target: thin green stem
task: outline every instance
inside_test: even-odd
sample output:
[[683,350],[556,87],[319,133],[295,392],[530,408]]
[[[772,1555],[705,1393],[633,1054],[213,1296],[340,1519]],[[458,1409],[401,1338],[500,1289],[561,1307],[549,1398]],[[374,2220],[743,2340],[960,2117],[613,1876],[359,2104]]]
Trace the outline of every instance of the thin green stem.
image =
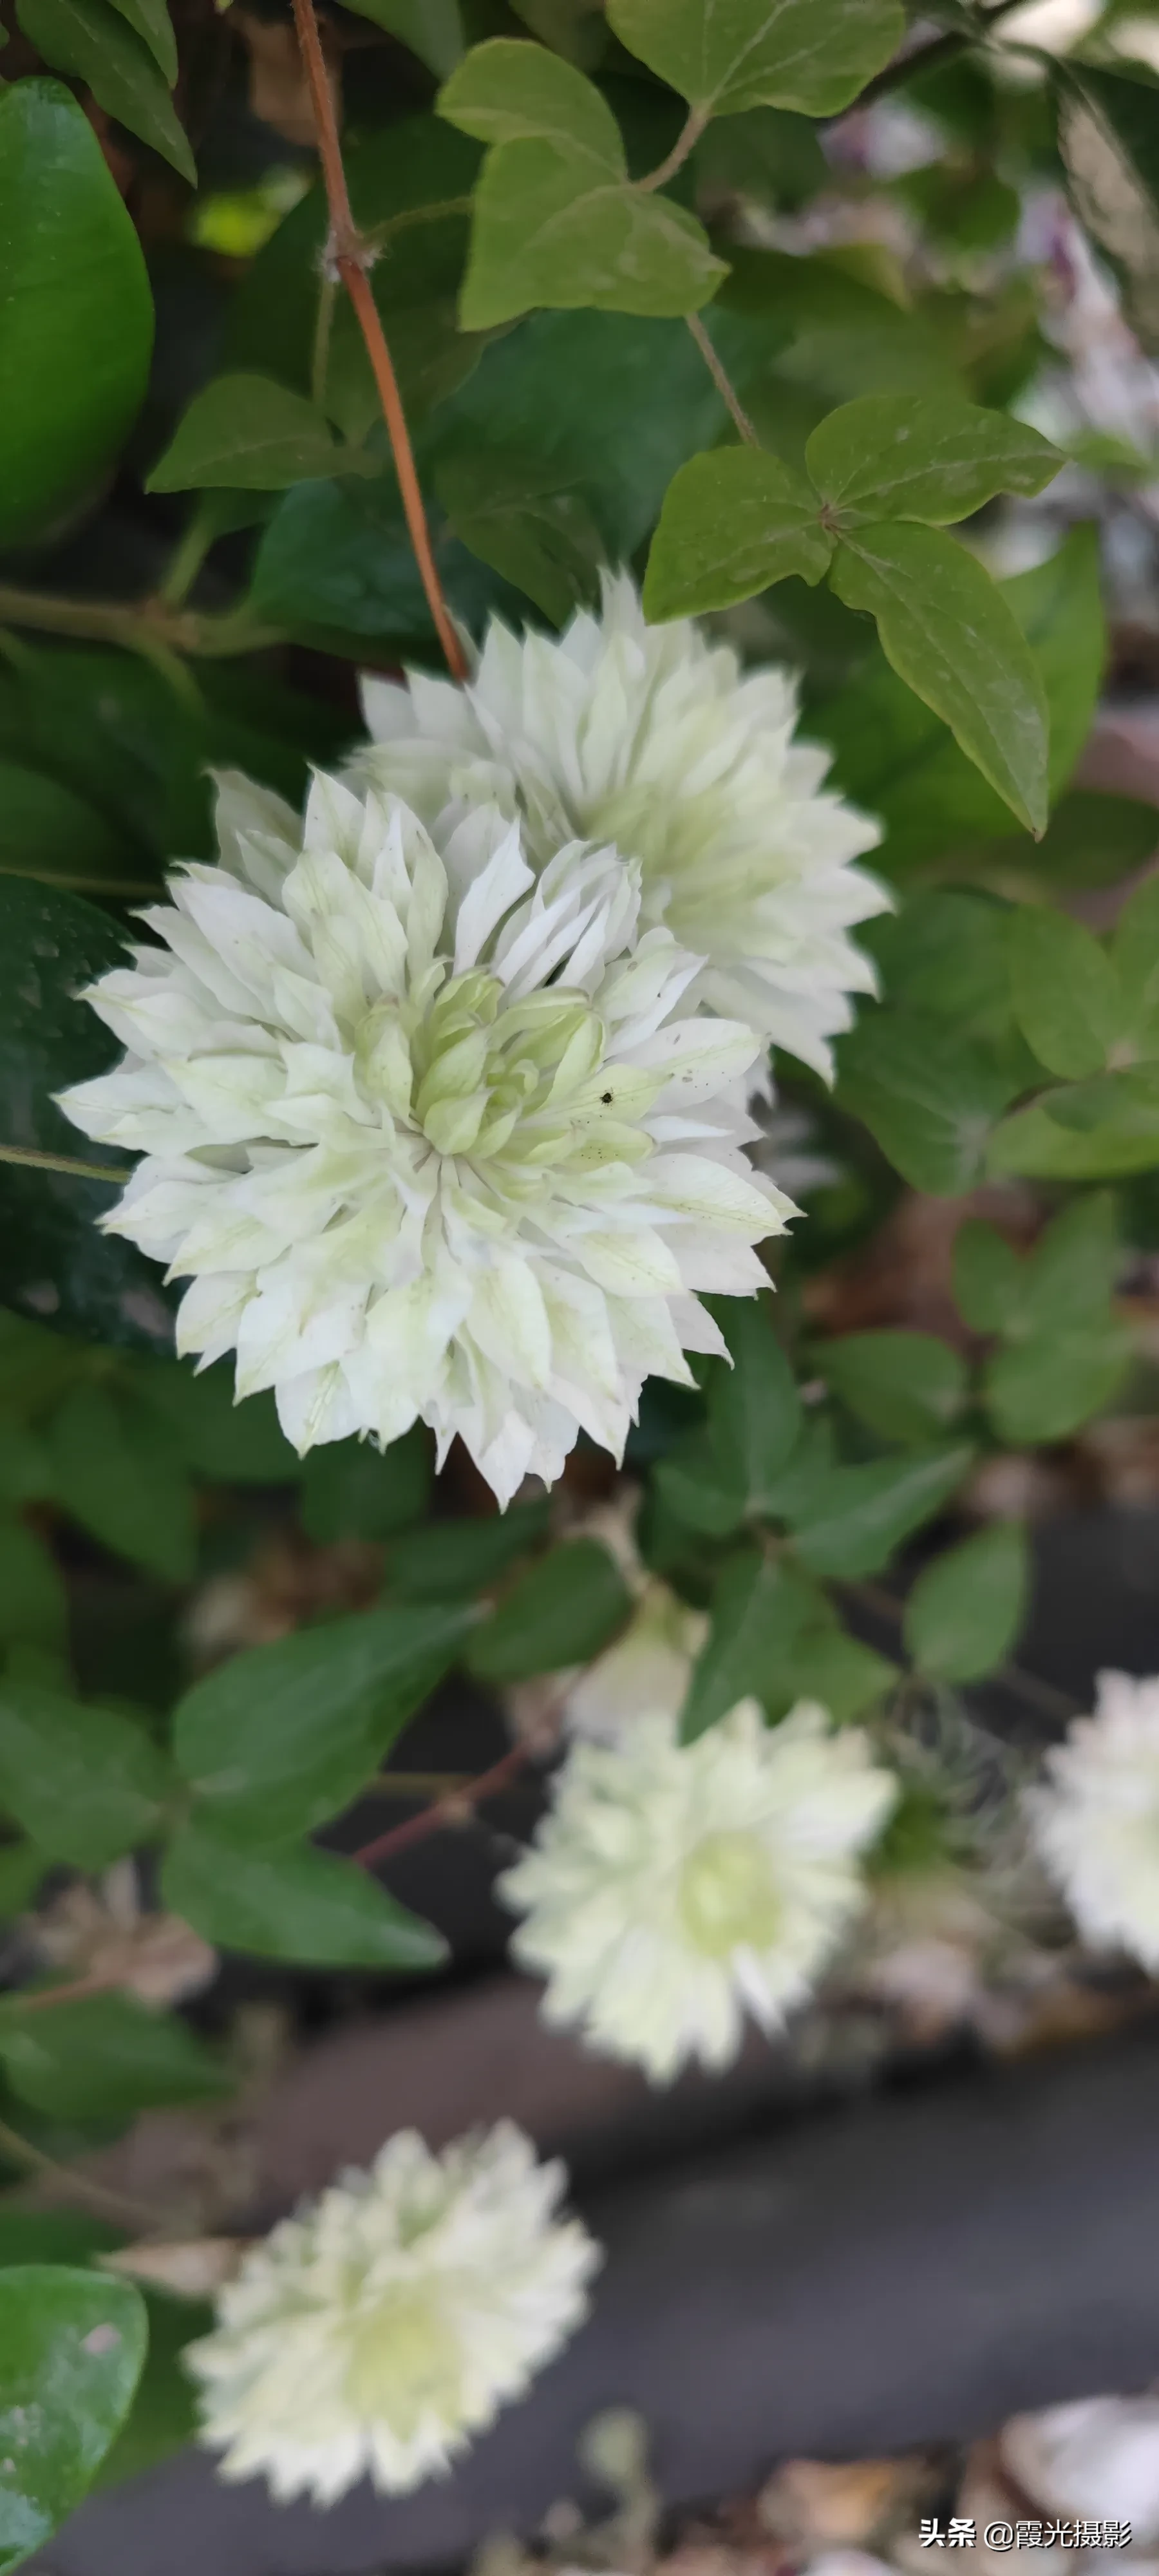
[[686,161],[708,124],[711,111],[707,107],[691,107],[686,121],[670,151],[655,169],[634,183],[640,192],[652,192],[663,188]]
[[0,2152],[29,2171],[52,2181],[55,2186],[122,2224],[127,2220],[135,2227],[155,2225],[157,2213],[133,2199],[57,2161],[35,2146],[0,2119]]
[[758,447],[760,442],[752,422],[745,410],[699,314],[693,313],[685,316],[688,329],[743,441]]
[[111,1167],[95,1164],[83,1159],[58,1155],[51,1152],[0,1142],[0,1162],[77,1177],[120,1185],[128,1181],[131,1176],[131,1167]]
[[241,609],[211,614],[191,611],[156,598],[132,604],[82,600],[0,586],[0,624],[91,642],[110,643],[148,653],[161,651],[198,658],[226,658],[248,653],[284,640],[280,630],[256,624]]
[[168,570],[157,594],[159,602],[170,610],[182,607],[214,541],[215,530],[211,514],[199,498],[172,556]]

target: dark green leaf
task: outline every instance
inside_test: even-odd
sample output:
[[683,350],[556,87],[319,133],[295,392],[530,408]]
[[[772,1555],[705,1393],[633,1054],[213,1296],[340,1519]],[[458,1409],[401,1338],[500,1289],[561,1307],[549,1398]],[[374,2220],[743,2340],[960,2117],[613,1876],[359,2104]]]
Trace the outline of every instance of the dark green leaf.
[[950,1425],[961,1411],[967,1392],[966,1367],[958,1352],[934,1335],[907,1331],[880,1330],[848,1334],[820,1346],[815,1355],[818,1370],[832,1389],[868,1427],[888,1440],[924,1441]]
[[112,0],[118,13],[145,43],[170,89],[175,85],[178,69],[177,44],[166,0]]
[[799,1558],[816,1574],[852,1579],[878,1572],[908,1535],[939,1511],[963,1479],[975,1454],[968,1445],[962,1444],[904,1458],[835,1468],[807,1515],[795,1526],[794,1541]]
[[[119,1052],[116,1042],[77,994],[87,983],[125,959],[122,936],[110,918],[71,894],[6,879],[0,882],[0,1142],[90,1160],[90,1149],[52,1101],[56,1090],[107,1070]],[[172,1338],[159,1268],[129,1247],[97,1234],[95,1221],[117,1195],[114,1184],[39,1171],[21,1171],[0,1161],[0,1296],[20,1310],[111,1343],[165,1347]]]
[[463,1600],[494,1584],[520,1558],[538,1546],[549,1530],[549,1508],[546,1499],[515,1506],[493,1517],[436,1519],[400,1538],[390,1547],[388,1577],[391,1594],[412,1600]]
[[31,2209],[19,2193],[0,2195],[0,2266],[6,2269],[15,2264],[65,2264],[79,2266],[89,2263],[93,2256],[113,2249],[123,2241],[123,2231],[81,2209]]
[[765,103],[817,117],[831,116],[850,104],[901,43],[906,23],[897,0],[608,0],[608,20],[623,43],[705,115],[726,115]]
[[188,143],[172,106],[168,84],[146,44],[109,0],[17,0],[17,16],[23,33],[53,68],[80,76],[106,111],[161,155],[183,178],[196,185],[196,169]]
[[35,2013],[22,2013],[18,2003],[0,2007],[0,2061],[14,2092],[34,2108],[63,2123],[126,2122],[142,2110],[171,2104],[217,2099],[229,2091],[231,2079],[223,2062],[174,2015],[153,2013],[126,1993],[97,1994]]
[[811,435],[805,450],[808,471],[819,493],[841,512],[842,522],[902,519],[943,526],[971,515],[999,492],[1034,496],[1057,473],[1064,459],[1038,432],[1000,412],[969,404],[904,396],[864,396],[828,416]]
[[272,1853],[239,1850],[195,1825],[178,1834],[162,1865],[161,1890],[165,1905],[215,1945],[250,1955],[304,1962],[314,1966],[356,1966],[416,1971],[438,1966],[447,1955],[442,1936],[394,1901],[378,1883],[348,1860],[306,1846]]
[[10,1677],[0,1679],[0,1802],[45,1855],[87,1870],[98,1870],[155,1832],[167,1784],[165,1763],[145,1733],[129,1719],[97,1706],[86,1706],[55,1691]]
[[23,1520],[4,1517],[0,1521],[0,1652],[16,1641],[54,1648],[64,1643],[67,1618],[67,1598],[62,1578],[48,1546]]
[[630,1614],[631,1600],[617,1566],[607,1550],[593,1539],[580,1537],[557,1546],[516,1579],[491,1618],[477,1630],[466,1660],[477,1678],[494,1683],[509,1683],[589,1661],[608,1644]]
[[235,373],[217,377],[194,397],[172,440],[147,480],[147,490],[164,492],[213,487],[270,491],[342,471],[363,470],[366,461],[338,448],[323,414],[307,399],[259,373]]
[[384,1542],[422,1519],[429,1506],[432,1481],[431,1437],[420,1423],[408,1433],[381,1452],[368,1443],[349,1441],[321,1445],[308,1454],[302,1474],[302,1523],[308,1536],[322,1545],[350,1539]]
[[1048,710],[1041,674],[1009,605],[977,559],[938,530],[884,522],[843,538],[832,567],[833,586],[847,605],[874,614],[884,652],[894,670],[949,727],[960,746],[1028,829],[1041,833],[1047,821]]
[[133,2285],[65,2267],[26,2265],[0,2271],[0,2576],[6,2576],[47,2541],[82,2499],[129,2411],[145,2357],[147,2333],[145,2304]]
[[716,1467],[716,1481],[738,1495],[737,1518],[773,1508],[783,1472],[797,1445],[801,1424],[801,1407],[792,1368],[774,1332],[764,1301],[732,1299],[721,1303],[718,1314],[734,1365],[716,1364],[709,1389],[709,1434]]
[[710,1631],[694,1668],[681,1716],[681,1741],[692,1742],[747,1697],[754,1696],[766,1704],[777,1702],[783,1666],[803,1628],[817,1620],[819,1602],[812,1588],[797,1571],[756,1547],[732,1554],[720,1572],[713,1596]]
[[391,1607],[332,1622],[238,1656],[188,1691],[175,1712],[173,1738],[176,1761],[204,1805],[208,1823],[231,1837],[257,1847],[295,1840],[349,1805],[456,1656],[470,1622],[469,1613]]
[[46,1873],[44,1855],[25,1843],[9,1843],[0,1848],[0,1923],[8,1924],[31,1907],[41,1881]]
[[0,872],[48,883],[110,893],[141,890],[122,837],[115,833],[98,813],[56,780],[13,761],[0,760]]
[[527,595],[557,627],[563,625],[576,606],[590,603],[596,594],[604,544],[574,474],[563,474],[550,461],[499,455],[449,457],[437,477],[437,491],[452,529],[472,552]]
[[881,1010],[865,1015],[839,1049],[841,1100],[866,1123],[891,1162],[913,1187],[935,1195],[958,1195],[977,1179],[989,1132],[1010,1097],[1011,1084],[993,1054],[931,1014]]
[[464,41],[458,0],[348,0],[356,14],[372,21],[405,43],[436,76],[443,78],[452,70],[463,52]]
[[101,1543],[164,1578],[180,1582],[192,1573],[195,1553],[195,1524],[192,1493],[174,1438],[147,1408],[134,1399],[132,1391],[88,1382],[70,1394],[49,1428],[48,1440],[55,1496]]
[[181,2361],[185,2347],[193,2338],[210,2330],[214,2315],[209,2305],[145,2292],[149,2329],[148,2354],[129,2417],[107,2457],[94,2484],[97,2491],[126,2482],[193,2443],[197,2431],[198,2410],[193,2378]]
[[976,1681],[1002,1664],[1014,1645],[1024,1618],[1029,1579],[1029,1561],[1025,1529],[1016,1523],[995,1523],[935,1560],[916,1580],[906,1603],[904,1632],[907,1649],[919,1670],[937,1680],[953,1683]]
[[36,535],[98,485],[136,415],[146,387],[152,340],[152,303],[140,244],[92,130],[78,103],[57,82],[22,78],[0,94],[0,260],[5,286],[0,313],[0,373],[7,388],[0,424],[0,546]]
[[731,606],[793,573],[815,584],[829,568],[835,541],[820,524],[818,498],[804,477],[761,450],[736,446],[693,458],[679,471],[668,491],[649,557],[644,590],[645,613],[653,622]]
[[[264,1393],[235,1401],[232,1366],[226,1361],[197,1374],[189,1363],[142,1362],[133,1380],[133,1394],[167,1426],[177,1453],[194,1474],[218,1482],[276,1485],[299,1481],[302,1464],[279,1428],[273,1394]],[[336,1455],[328,1448],[310,1452],[310,1463]]]
[[1044,907],[1020,907],[1011,917],[1007,933],[1013,1005],[1023,1032],[1043,1065],[1062,1077],[1078,1080],[1102,1070],[1122,1029],[1126,1013],[1117,975],[1103,948],[1082,925],[1064,913]]

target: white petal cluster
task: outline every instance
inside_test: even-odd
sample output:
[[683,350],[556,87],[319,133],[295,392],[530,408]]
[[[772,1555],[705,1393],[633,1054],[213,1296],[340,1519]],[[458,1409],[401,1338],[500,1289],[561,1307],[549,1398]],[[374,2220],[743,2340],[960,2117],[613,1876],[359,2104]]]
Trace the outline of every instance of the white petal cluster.
[[144,1157],[105,1223],[189,1282],[178,1317],[178,1350],[209,1362],[236,1347],[238,1396],[273,1387],[283,1430],[299,1451],[356,1433],[387,1445],[421,1416],[444,1450],[458,1433],[503,1503],[530,1472],[553,1482],[581,1428],[619,1456],[647,1374],[692,1382],[684,1353],[724,1347],[696,1292],[752,1294],[766,1281],[753,1244],[782,1228],[793,1207],[739,1150],[754,1131],[736,1105],[737,1084],[759,1049],[748,1025],[695,1013],[689,998],[699,967],[663,926],[641,927],[639,876],[613,849],[568,842],[536,876],[522,853],[520,824],[477,802],[427,828],[397,795],[317,777],[303,816],[239,778],[222,783],[218,815],[221,863],[177,870],[166,903],[142,914],[154,938],[87,996],[129,1051],[118,1068],[65,1094],[62,1105],[87,1135]]
[[878,882],[852,864],[881,838],[875,825],[822,785],[829,759],[823,749],[795,740],[796,698],[792,680],[777,667],[744,674],[731,647],[710,640],[689,620],[649,628],[629,575],[605,578],[602,616],[578,612],[560,638],[515,634],[493,620],[476,670],[464,689],[416,674],[405,685],[364,681],[364,707],[373,745],[356,756],[353,775],[404,795],[430,826],[447,807],[458,813],[490,797],[524,821],[528,855],[538,869],[572,838],[612,843],[642,870],[645,919],[665,922],[680,943],[704,960],[695,997],[722,1016],[747,1021],[759,1034],[831,1076],[830,1038],[850,1025],[849,994],[874,990],[873,969],[848,936],[850,927],[889,906]]
[[498,1883],[503,1899],[523,1917],[511,1944],[519,1963],[548,1977],[544,2014],[555,2023],[578,2024],[596,2049],[640,2063],[655,2081],[669,2081],[692,2057],[718,2069],[737,2055],[746,2009],[765,2030],[774,2030],[808,1994],[864,1895],[859,1857],[880,1831],[897,1793],[892,1776],[876,1765],[862,1733],[831,1730],[825,1710],[803,1702],[777,1727],[767,1727],[756,1701],[746,1701],[698,1740],[682,1747],[671,1715],[642,1713],[614,1746],[578,1742],[569,1754],[534,1845]]
[[1159,1972],[1159,1678],[1139,1679],[1108,1670],[1098,1676],[1096,1713],[1073,1723],[1064,1742],[1046,1756],[1047,1783],[1027,1793],[1031,1833],[1041,1860],[1060,1888],[1082,1936],[1096,1946],[1121,1946],[1153,1973]]
[[601,2256],[580,2222],[554,2216],[566,2177],[560,2164],[537,2165],[529,2139],[509,2122],[434,2155],[413,2130],[392,2137],[368,2173],[351,2172],[250,2250],[237,2276],[219,2295],[215,2329],[185,2351],[200,2386],[203,2443],[222,2452],[221,2473],[231,2480],[262,2473],[279,2501],[304,2493],[330,2505],[366,2474],[385,2493],[399,2493],[440,2472],[557,2351],[586,2313],[585,2288]]

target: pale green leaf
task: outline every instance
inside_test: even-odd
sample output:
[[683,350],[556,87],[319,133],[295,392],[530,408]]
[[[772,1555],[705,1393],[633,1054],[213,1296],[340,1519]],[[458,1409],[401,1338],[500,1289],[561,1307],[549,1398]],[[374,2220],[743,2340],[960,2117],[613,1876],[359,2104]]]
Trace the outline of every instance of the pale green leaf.
[[841,513],[842,521],[898,519],[943,526],[971,515],[998,493],[1037,495],[1065,460],[1038,432],[1005,414],[963,402],[915,397],[869,395],[830,413],[811,434],[805,449],[807,469],[820,494]]
[[1015,1087],[991,1050],[932,1013],[883,1009],[865,1014],[839,1048],[839,1093],[843,1104],[869,1127],[885,1154],[911,1186],[934,1195],[958,1195],[978,1178],[990,1134]]
[[951,1683],[973,1682],[1000,1666],[1015,1644],[1024,1618],[1029,1581],[1029,1559],[1025,1529],[1016,1523],[995,1523],[938,1558],[918,1576],[906,1602],[904,1632],[907,1649],[919,1670],[934,1679]]
[[875,1573],[884,1566],[905,1537],[938,1512],[967,1474],[975,1452],[966,1444],[959,1444],[901,1458],[835,1468],[808,1513],[794,1528],[794,1546],[802,1562],[815,1574],[852,1579]]
[[306,398],[259,374],[236,373],[218,377],[194,397],[171,442],[149,477],[146,489],[163,492],[200,488],[279,490],[301,481],[357,470],[360,460],[339,448],[322,413]]
[[871,1429],[887,1440],[924,1441],[950,1425],[962,1410],[967,1390],[966,1367],[959,1353],[935,1335],[901,1330],[854,1332],[820,1345],[815,1354],[817,1369],[835,1394]]
[[906,23],[897,0],[608,0],[608,20],[622,43],[706,116],[726,114],[765,104],[825,118],[848,106],[901,43]]
[[1056,1075],[1078,1081],[1101,1071],[1123,1030],[1126,1014],[1118,978],[1107,954],[1092,935],[1069,915],[1043,906],[1025,906],[1012,913],[1007,933],[1012,997],[1019,1024],[1040,1062]]
[[1041,674],[1013,613],[986,571],[966,549],[939,531],[895,522],[865,527],[839,545],[831,574],[833,587],[848,606],[874,614],[885,655],[898,675],[950,728],[956,740],[1027,828],[1039,834],[1047,822],[1047,707]]
[[994,1333],[1005,1331],[1021,1312],[1024,1267],[1010,1243],[988,1221],[970,1217],[958,1228],[953,1245],[953,1292],[960,1314],[973,1332]]
[[726,271],[696,218],[664,195],[638,192],[628,181],[595,179],[593,155],[533,141],[505,144],[489,154],[476,189],[470,256],[460,302],[460,323],[465,331],[489,329],[537,306],[560,310],[586,306],[640,316],[679,316],[699,309],[715,292]]
[[627,166],[617,121],[597,88],[572,66],[542,46],[524,40],[499,38],[475,46],[458,65],[438,96],[438,112],[459,129],[490,146],[536,140],[554,145],[560,152],[585,157],[600,176],[615,179],[626,177]]
[[652,622],[729,607],[793,573],[814,585],[830,566],[835,541],[820,524],[818,498],[802,475],[765,452],[741,445],[694,457],[678,472],[667,492],[649,557],[643,595],[645,613]]

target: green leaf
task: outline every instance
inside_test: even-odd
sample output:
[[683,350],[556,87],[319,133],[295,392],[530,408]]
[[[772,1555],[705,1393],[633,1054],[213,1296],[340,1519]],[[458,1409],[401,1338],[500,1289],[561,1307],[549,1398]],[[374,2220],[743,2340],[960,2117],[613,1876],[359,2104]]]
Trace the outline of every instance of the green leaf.
[[93,131],[78,103],[56,81],[24,78],[0,93],[0,265],[5,283],[0,313],[0,372],[7,390],[0,421],[0,546],[37,536],[99,484],[130,428],[146,389],[153,334],[152,302],[141,247]]
[[319,1544],[332,1544],[353,1538],[371,1542],[384,1542],[423,1518],[429,1505],[432,1482],[431,1438],[420,1423],[381,1453],[368,1443],[350,1441],[325,1444],[308,1453],[302,1480],[302,1523],[307,1535]]
[[[116,1042],[77,994],[87,983],[124,960],[123,935],[108,916],[69,893],[0,879],[0,1142],[88,1160],[91,1150],[52,1100],[63,1087],[107,1070],[120,1051]],[[98,1234],[95,1220],[113,1203],[115,1184],[0,1164],[0,1295],[9,1306],[114,1344],[168,1345],[172,1327],[157,1266],[130,1247]],[[11,91],[0,98],[2,120]]]
[[[1110,952],[1120,989],[1122,1018],[1118,1036],[1141,1057],[1159,1056],[1159,884],[1150,876],[1136,890],[1117,916],[1110,943]],[[1152,833],[1158,818],[1152,813]]]
[[164,158],[185,179],[196,185],[196,169],[187,139],[172,107],[167,80],[154,61],[149,47],[108,0],[17,0],[17,17],[23,33],[53,68],[81,77],[103,108]]
[[1039,1333],[1046,1335],[1058,1327],[1111,1321],[1111,1297],[1121,1260],[1114,1202],[1109,1192],[1080,1196],[1061,1209],[1044,1231],[1023,1270],[1022,1294],[1016,1328],[1030,1338]]
[[[148,477],[146,490],[164,492],[200,488],[278,491],[297,482],[365,468],[366,460],[339,449],[323,414],[309,400],[260,374],[238,372],[217,377],[194,397],[167,449]],[[376,458],[369,470],[382,470]]]
[[452,71],[464,52],[464,41],[459,0],[347,0],[355,12],[400,39],[438,78],[444,78]]
[[863,396],[832,413],[812,432],[804,452],[809,473],[821,496],[840,511],[843,524],[855,524],[859,519],[918,521],[941,527],[970,516],[998,493],[1036,495],[1063,465],[1062,455],[1037,432],[1003,413],[966,403],[901,396]]
[[13,2091],[32,2107],[63,2123],[125,2123],[147,2108],[220,2098],[230,2090],[231,2078],[224,2063],[177,2016],[154,2013],[127,1993],[106,1993],[32,2013],[22,2012],[18,2003],[0,2006],[0,2060]]
[[1024,1265],[1010,1244],[992,1224],[980,1219],[966,1219],[956,1233],[953,1249],[953,1297],[964,1320],[972,1330],[981,1333],[1003,1332],[1021,1312]]
[[56,780],[16,762],[0,758],[0,872],[101,893],[140,888],[125,843],[97,811]]
[[1016,1523],[995,1523],[934,1560],[918,1577],[907,1599],[904,1622],[905,1644],[918,1670],[932,1678],[952,1684],[976,1681],[999,1667],[1013,1648],[1024,1620],[1029,1580],[1029,1557],[1025,1529]]
[[295,1840],[348,1807],[455,1658],[472,1614],[393,1606],[331,1622],[237,1656],[186,1692],[173,1715],[173,1749],[179,1767],[202,1803],[209,1828],[257,1848]]
[[437,493],[454,531],[470,550],[524,593],[556,625],[561,627],[577,605],[587,605],[595,598],[604,550],[600,532],[573,474],[564,474],[549,460],[498,454],[450,457],[437,475]]
[[964,1478],[974,1454],[970,1446],[961,1444],[907,1457],[835,1468],[808,1512],[794,1527],[794,1544],[801,1561],[816,1575],[853,1579],[878,1572],[905,1538],[940,1510]]
[[[280,1430],[273,1394],[263,1393],[238,1402],[235,1398],[232,1366],[225,1361],[197,1374],[188,1362],[168,1364],[143,1360],[133,1380],[133,1395],[165,1424],[179,1456],[194,1474],[218,1482],[266,1485],[297,1483],[302,1474],[302,1464]],[[310,1452],[311,1461],[336,1455],[330,1448]]]
[[1013,1087],[992,1052],[931,1014],[883,1009],[865,1014],[839,1048],[839,1095],[843,1104],[869,1127],[885,1154],[912,1187],[934,1195],[958,1195],[977,1179],[989,1134]]
[[1130,1358],[1130,1342],[1124,1328],[1111,1325],[1064,1328],[995,1354],[988,1364],[984,1382],[984,1398],[999,1438],[1013,1445],[1036,1444],[1065,1439],[1110,1402],[1123,1383]]
[[489,1587],[547,1536],[551,1516],[547,1498],[508,1508],[507,1512],[488,1517],[436,1519],[396,1540],[389,1550],[388,1584],[393,1595],[416,1601],[463,1600]]
[[818,499],[805,478],[766,452],[749,447],[735,447],[692,458],[670,484],[649,556],[643,596],[646,616],[653,622],[731,606],[793,573],[814,585],[830,566],[835,541],[820,524]]
[[832,585],[847,605],[874,614],[883,649],[893,669],[950,728],[960,746],[1028,829],[1041,833],[1047,821],[1047,705],[1041,675],[1013,613],[984,568],[965,549],[939,531],[895,522],[864,527],[839,545],[832,572]]
[[817,1368],[833,1392],[871,1429],[887,1440],[924,1441],[953,1422],[962,1409],[967,1393],[967,1371],[960,1354],[936,1336],[919,1332],[883,1330],[847,1334],[820,1346],[815,1353]]
[[776,1690],[766,1692],[766,1708],[774,1721],[785,1715],[801,1700],[818,1701],[837,1725],[845,1724],[884,1698],[900,1678],[898,1666],[833,1623],[803,1631],[787,1648]]
[[1003,1120],[993,1131],[986,1152],[987,1171],[995,1177],[1021,1175],[1059,1181],[1110,1180],[1153,1169],[1159,1161],[1159,1133],[1153,1108],[1119,1100],[1112,1118],[1091,1130],[1073,1131],[1057,1120],[1055,1112],[1064,1095],[1052,1094]]
[[982,840],[970,852],[970,873],[985,881],[1019,888],[1028,881],[1055,894],[1117,886],[1134,874],[1154,855],[1159,839],[1159,816],[1154,806],[1140,799],[1078,788],[1065,793],[1056,806],[1042,841],[1031,845],[1022,833]]
[[608,0],[608,20],[620,41],[704,115],[724,115],[765,104],[824,118],[845,109],[900,45],[906,24],[897,0]]
[[598,90],[572,66],[540,46],[500,37],[471,50],[439,95],[438,112],[459,129],[492,146],[476,189],[471,253],[459,311],[463,329],[487,329],[537,305],[560,308],[587,305],[641,315],[685,314],[707,301],[726,272],[696,219],[666,196],[639,191],[630,181],[619,127]]
[[715,1483],[737,1499],[732,1525],[749,1514],[774,1510],[785,1470],[796,1448],[801,1428],[801,1408],[794,1373],[774,1330],[764,1301],[732,1299],[720,1303],[718,1317],[733,1361],[731,1368],[722,1362],[715,1363],[708,1387],[709,1441],[715,1465]]
[[0,2271],[0,2576],[8,2576],[49,2539],[82,2499],[129,2412],[145,2358],[147,2333],[145,2302],[131,2284],[64,2267],[27,2265]]
[[31,1846],[23,1843],[9,1843],[0,1848],[0,1923],[8,1924],[31,1907],[45,1872],[44,1855]]
[[47,1434],[55,1497],[102,1543],[161,1577],[182,1582],[192,1573],[195,1556],[195,1525],[192,1494],[176,1444],[153,1414],[133,1398],[132,1390],[90,1383],[77,1386],[55,1417]]
[[1159,346],[1159,293],[1155,287],[1159,255],[1159,121],[1154,80],[1141,68],[1134,72],[1078,61],[1052,65],[1058,120],[1058,144],[1071,196],[1081,220],[1117,272],[1130,322],[1146,348]]
[[67,1597],[60,1572],[48,1547],[23,1520],[0,1518],[0,1649],[18,1641],[51,1648],[63,1644],[67,1622]]
[[191,2375],[182,2363],[186,2344],[213,2327],[213,2310],[208,2304],[144,2292],[150,2333],[147,2357],[129,2418],[102,2466],[95,2484],[97,2492],[136,2477],[195,2441],[199,2411]]
[[305,1846],[271,1853],[244,1852],[194,1824],[178,1835],[167,1853],[160,1876],[163,1903],[216,1946],[254,1956],[313,1964],[417,1971],[439,1966],[448,1954],[442,1936],[393,1900],[377,1882],[349,1860]]
[[681,1741],[693,1742],[745,1698],[754,1696],[766,1704],[777,1700],[784,1663],[802,1629],[818,1617],[818,1597],[797,1570],[755,1546],[730,1555],[721,1570],[714,1591],[709,1634],[694,1667],[681,1716]]
[[129,1719],[97,1706],[85,1706],[59,1692],[9,1676],[0,1680],[0,1802],[45,1855],[85,1870],[99,1870],[155,1833],[167,1785],[166,1764],[146,1734]]
[[175,86],[178,70],[178,56],[176,38],[165,0],[112,0],[118,13],[145,43],[170,89]]
[[612,1639],[630,1615],[631,1599],[616,1564],[606,1549],[593,1539],[580,1537],[553,1548],[513,1582],[492,1617],[477,1631],[467,1655],[468,1666],[478,1679],[493,1683],[508,1683],[591,1661]]
[[1125,1014],[1118,978],[1104,950],[1088,931],[1068,915],[1045,907],[1027,906],[1014,911],[1008,924],[1008,951],[1013,1002],[1021,1028],[1041,1063],[1059,1076],[1079,1080],[1101,1071],[1123,1029]]
[[19,2191],[0,2195],[0,2267],[7,2269],[15,2264],[46,2263],[79,2266],[88,2264],[94,2255],[113,2250],[123,2241],[125,2232],[82,2210],[62,2208],[30,2209]]

